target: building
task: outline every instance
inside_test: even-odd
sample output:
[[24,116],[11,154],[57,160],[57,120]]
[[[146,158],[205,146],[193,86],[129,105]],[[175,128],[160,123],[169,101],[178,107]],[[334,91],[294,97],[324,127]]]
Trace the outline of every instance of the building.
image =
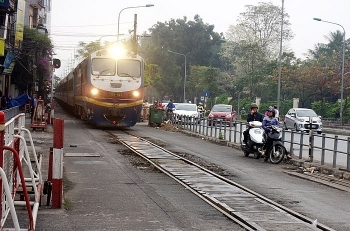
[[[44,85],[46,81],[42,76],[36,75],[38,58],[42,58],[44,55],[51,56],[48,54],[43,54],[39,52],[36,52],[35,44],[30,43],[24,44],[23,41],[23,33],[25,27],[36,29],[43,34],[49,35],[51,28],[51,14],[52,0],[2,0],[0,3],[0,82],[0,89],[6,97],[10,96],[15,97],[21,94],[25,91],[30,94],[34,91],[40,91],[38,84]],[[27,78],[20,81],[17,79],[21,78],[20,73],[14,73],[15,66],[22,66],[26,71],[32,75],[32,78]],[[34,57],[26,63],[20,63],[21,56]],[[16,77],[18,82],[26,85],[24,90],[23,86],[19,87],[16,83]],[[53,57],[45,57],[49,60]]]

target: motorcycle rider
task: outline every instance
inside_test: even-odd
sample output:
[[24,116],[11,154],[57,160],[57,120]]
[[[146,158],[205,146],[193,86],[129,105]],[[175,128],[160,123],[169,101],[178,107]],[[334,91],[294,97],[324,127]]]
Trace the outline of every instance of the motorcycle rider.
[[173,105],[173,101],[174,100],[170,99],[166,107],[168,112],[174,111],[173,110],[175,107],[174,103]]
[[[247,120],[248,123],[252,121],[258,121],[263,122],[263,117],[258,111],[258,107],[256,103],[252,103],[251,106],[251,111],[249,115],[248,113]],[[248,127],[243,133],[244,137],[243,141],[243,145],[246,145],[247,140],[249,132],[250,127],[248,125]]]
[[203,111],[204,113],[205,110],[202,102],[199,102],[199,106],[198,104],[197,108],[199,111]]
[[[270,107],[267,111],[268,115],[264,117],[262,124],[262,126],[265,131],[266,135],[267,135],[272,131],[271,126],[271,125],[275,125],[280,126],[280,124],[277,117],[275,117],[275,109]],[[266,147],[265,145],[265,150],[268,150],[271,144],[272,144],[269,139],[270,138],[267,138]],[[266,156],[265,155],[264,161],[266,162],[268,157]],[[288,154],[287,157],[289,159],[292,157]]]
[[167,119],[170,119],[170,116],[173,112],[174,107],[175,109],[175,104],[174,106],[173,101],[174,100],[170,99],[166,107],[167,108],[167,112],[166,113]]
[[262,122],[262,126],[266,133],[267,134],[272,131],[271,126],[271,125],[275,125],[280,126],[278,119],[275,116],[275,112],[274,108],[270,107],[267,111],[267,116],[265,116]]

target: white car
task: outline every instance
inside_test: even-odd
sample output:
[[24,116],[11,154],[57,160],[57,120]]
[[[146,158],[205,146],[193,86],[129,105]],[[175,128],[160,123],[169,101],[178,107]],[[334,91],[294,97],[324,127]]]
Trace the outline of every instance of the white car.
[[[290,129],[294,129],[296,131],[309,131],[311,127],[311,129],[319,134],[323,133],[322,132],[322,124],[321,117],[316,114],[316,112],[311,109],[303,108],[291,108],[287,113],[285,116],[284,123],[284,127],[286,130],[290,128]],[[310,120],[311,117],[311,122]]]
[[194,123],[197,121],[199,121],[200,115],[198,111],[197,106],[196,104],[188,103],[179,103],[175,104],[175,110],[173,111],[176,123],[178,121],[183,121],[181,122],[186,123],[191,122],[189,123]]

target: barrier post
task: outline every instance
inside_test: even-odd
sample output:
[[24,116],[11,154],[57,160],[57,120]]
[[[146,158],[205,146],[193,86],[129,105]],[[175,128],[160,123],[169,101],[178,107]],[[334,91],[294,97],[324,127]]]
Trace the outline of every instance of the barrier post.
[[50,121],[51,119],[50,124],[53,124],[54,115],[54,111],[55,105],[54,101],[52,101],[50,107],[51,105],[50,117]]
[[[5,120],[5,115],[3,111],[0,111],[0,140],[2,141],[4,140]],[[0,142],[0,154],[1,152],[0,159],[0,166],[2,169],[4,165],[3,152],[4,148],[3,150],[4,143],[2,142]],[[2,184],[3,186],[2,178],[0,178],[0,192],[3,192],[3,189]],[[0,209],[0,218],[2,218],[2,209]],[[5,205],[2,205],[3,200],[0,200],[0,205],[1,207]]]
[[63,186],[62,182],[63,174],[63,147],[64,125],[64,120],[62,119],[56,119],[55,117],[54,122],[54,132],[53,149],[52,172],[52,208],[60,208],[62,207],[63,191]]
[[52,168],[53,164],[53,147],[50,147],[49,160],[48,177],[47,181],[44,184],[44,194],[48,195],[47,196],[47,200],[46,205],[48,206],[50,205],[52,189],[52,182],[53,176],[52,178],[53,170]]

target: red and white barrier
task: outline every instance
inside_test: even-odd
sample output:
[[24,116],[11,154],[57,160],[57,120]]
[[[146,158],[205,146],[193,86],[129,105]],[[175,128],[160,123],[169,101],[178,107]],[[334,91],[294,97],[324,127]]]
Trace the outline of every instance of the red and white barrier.
[[[5,230],[21,230],[19,221],[17,217],[15,206],[24,206],[27,212],[28,218],[28,224],[25,224],[26,230],[34,230],[39,206],[42,187],[42,181],[40,163],[42,162],[38,160],[30,133],[25,127],[25,113],[17,114],[5,123],[5,115],[3,111],[0,111],[0,142],[0,154],[0,173],[1,177],[0,182],[1,201],[0,220],[1,218],[0,226],[3,227],[10,212],[14,228],[8,228]],[[33,156],[31,157],[29,153],[25,136],[27,134],[33,149]],[[33,188],[34,198],[30,197],[27,188]],[[35,172],[33,169],[31,161],[35,159]],[[30,176],[25,177],[23,169],[25,167],[26,173]],[[15,197],[18,192],[20,196],[19,199]],[[38,157],[41,161],[41,156]]]
[[63,184],[62,180],[63,176],[63,148],[64,126],[64,120],[62,119],[56,119],[55,117],[54,122],[54,134],[52,164],[52,208],[62,208],[63,192]]

